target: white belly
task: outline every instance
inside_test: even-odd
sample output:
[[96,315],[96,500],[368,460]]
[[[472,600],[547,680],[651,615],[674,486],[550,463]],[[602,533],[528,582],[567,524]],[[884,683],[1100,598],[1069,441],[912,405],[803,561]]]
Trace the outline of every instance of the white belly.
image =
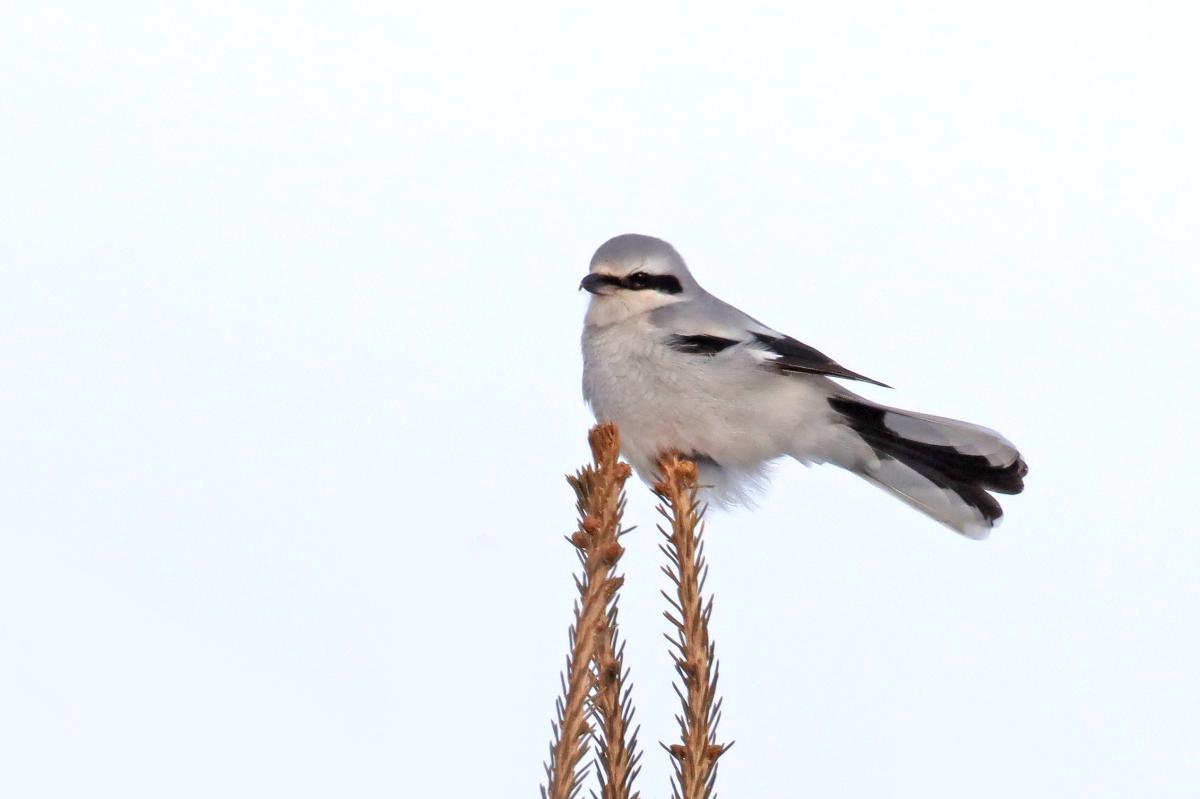
[[[755,363],[743,353],[728,351],[710,356],[681,353],[656,341],[656,334],[644,322],[635,320],[602,328],[586,327],[583,335],[584,394],[598,420],[615,422],[620,430],[624,454],[645,480],[652,476],[657,453],[668,450],[704,456],[717,463],[724,474],[706,477],[726,484],[758,476],[767,462],[786,454],[807,462],[824,460],[832,415],[825,400],[834,387],[826,378],[803,375],[782,375]],[[737,492],[734,484],[717,488]]]

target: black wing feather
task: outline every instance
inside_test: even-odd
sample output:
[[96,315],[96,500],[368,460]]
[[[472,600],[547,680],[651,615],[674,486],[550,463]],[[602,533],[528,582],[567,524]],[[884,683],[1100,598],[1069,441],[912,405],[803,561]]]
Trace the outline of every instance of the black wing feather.
[[667,342],[670,347],[684,353],[706,355],[711,356],[742,342],[717,336],[699,334],[701,335],[673,335],[668,338]]
[[789,336],[775,337],[754,332],[754,338],[758,344],[777,356],[772,362],[773,366],[783,372],[797,372],[828,375],[834,377],[861,381],[887,388],[891,386],[847,369],[817,350]]
[[680,352],[711,357],[737,344],[754,344],[774,356],[769,365],[785,373],[806,373],[827,375],[832,377],[862,381],[889,388],[886,384],[847,369],[819,351],[788,336],[773,336],[752,332],[752,341],[741,341],[720,336],[704,334],[686,335],[670,335],[666,341],[667,345]]

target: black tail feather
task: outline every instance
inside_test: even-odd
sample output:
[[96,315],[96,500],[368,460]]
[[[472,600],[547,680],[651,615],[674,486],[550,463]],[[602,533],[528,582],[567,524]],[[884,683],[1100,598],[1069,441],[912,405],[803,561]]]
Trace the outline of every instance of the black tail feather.
[[934,444],[903,437],[885,424],[885,415],[897,412],[862,400],[841,397],[829,398],[829,405],[844,417],[851,428],[883,458],[891,458],[899,461],[940,487],[953,492],[969,505],[977,509],[990,523],[998,520],[1003,513],[999,504],[987,491],[1016,495],[1023,490],[1023,478],[1028,471],[1025,462],[1018,456],[1012,462],[998,465],[984,456],[961,451],[953,446]]

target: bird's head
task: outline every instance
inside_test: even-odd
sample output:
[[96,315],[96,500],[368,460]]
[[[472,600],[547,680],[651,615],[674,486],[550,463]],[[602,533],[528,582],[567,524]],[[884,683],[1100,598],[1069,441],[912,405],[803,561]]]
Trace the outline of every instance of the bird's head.
[[698,287],[682,258],[670,244],[660,239],[638,234],[622,234],[604,243],[592,257],[588,274],[580,284],[580,288],[593,294],[585,320],[588,325],[603,326],[616,323],[661,307],[695,297]]

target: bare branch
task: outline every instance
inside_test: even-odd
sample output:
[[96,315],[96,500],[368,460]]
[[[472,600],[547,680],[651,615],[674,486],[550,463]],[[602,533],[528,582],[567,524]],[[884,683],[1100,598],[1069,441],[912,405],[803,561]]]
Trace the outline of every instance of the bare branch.
[[677,601],[669,600],[670,605],[681,613],[677,619],[669,611],[665,614],[679,634],[672,654],[684,689],[675,686],[681,702],[681,743],[663,747],[672,755],[675,774],[672,784],[675,799],[710,799],[715,782],[717,760],[730,746],[716,743],[716,722],[720,704],[715,699],[717,674],[713,644],[709,641],[708,624],[711,613],[711,599],[705,604],[702,595],[703,578],[707,571],[701,542],[703,509],[697,506],[696,464],[676,454],[665,454],[659,458],[659,480],[653,488],[662,502],[658,509],[670,524],[670,530],[660,529],[666,540],[667,554],[676,571],[665,571],[675,585]]
[[[621,517],[624,506],[623,486],[630,474],[629,465],[619,462],[619,435],[614,424],[595,426],[588,435],[594,462],[567,478],[576,494],[579,525],[569,539],[579,552],[584,573],[575,580],[579,596],[569,637],[570,645],[562,696],[558,702],[550,759],[546,766],[547,781],[541,792],[544,799],[570,799],[577,796],[588,767],[582,766],[591,735],[595,738],[599,759],[598,773],[603,799],[637,799],[630,792],[637,771],[636,732],[628,732],[633,710],[625,684],[626,675],[616,628],[616,595],[623,580],[614,573],[625,548],[617,541],[622,532]],[[589,710],[598,728],[595,732],[588,723]]]

